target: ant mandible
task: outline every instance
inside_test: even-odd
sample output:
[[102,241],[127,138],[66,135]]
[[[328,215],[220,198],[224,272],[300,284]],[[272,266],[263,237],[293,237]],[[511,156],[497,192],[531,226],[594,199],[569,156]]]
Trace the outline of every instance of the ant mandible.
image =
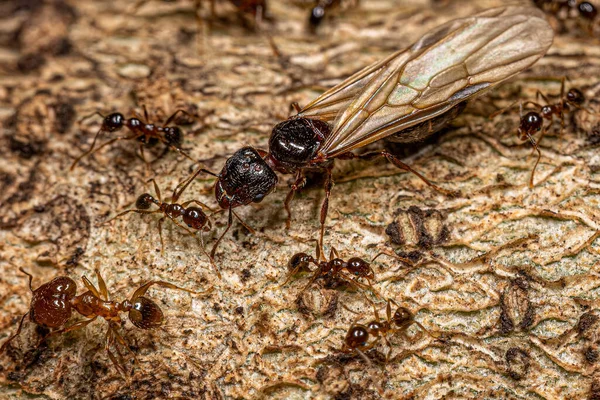
[[[173,194],[169,202],[162,201],[161,192],[155,180],[150,179],[154,186],[157,199],[148,193],[144,193],[138,197],[135,204],[136,208],[124,211],[103,223],[102,225],[107,224],[118,218],[130,213],[149,214],[163,213],[164,214],[158,221],[158,228],[161,246],[161,252],[164,252],[164,244],[162,232],[162,223],[167,217],[177,226],[186,231],[186,233],[193,236],[196,232],[200,232],[200,237],[202,249],[204,253],[210,260],[219,278],[221,278],[220,271],[214,262],[213,257],[206,252],[204,244],[203,233],[212,230],[212,222],[203,209],[212,211],[207,205],[197,200],[190,200],[179,204],[178,200],[189,184],[179,185],[174,189]],[[154,210],[148,210],[153,204],[159,207]],[[176,220],[181,217],[186,227]],[[192,203],[200,207],[187,206]]]
[[[328,261],[321,261],[320,247],[317,243],[316,255],[317,259],[305,253],[298,253],[292,256],[288,263],[289,275],[285,282],[278,287],[284,287],[298,272],[305,271],[311,271],[312,275],[307,285],[300,291],[299,296],[305,291],[318,279],[323,279],[330,283],[335,279],[339,279],[352,286],[363,289],[368,289],[380,297],[379,293],[373,288],[371,281],[375,278],[375,274],[369,263],[362,259],[357,257],[353,257],[346,261],[340,258],[336,249],[332,247]],[[310,264],[314,264],[318,269],[312,271],[308,268]],[[361,278],[365,279],[368,283],[366,285],[357,280]]]
[[[122,321],[120,313],[128,312],[128,318],[133,325],[141,329],[152,329],[160,327],[165,319],[161,307],[145,295],[149,288],[154,285],[185,291],[194,294],[201,294],[164,281],[150,281],[139,287],[130,298],[120,302],[109,300],[109,293],[104,280],[98,270],[94,270],[99,284],[97,289],[86,276],[82,276],[82,281],[87,291],[77,296],[77,283],[67,276],[59,276],[35,289],[32,288],[33,276],[21,268],[18,269],[29,277],[29,286],[32,296],[29,311],[22,316],[16,332],[0,348],[0,355],[4,352],[10,342],[21,333],[23,322],[28,315],[33,323],[46,328],[53,329],[43,340],[50,336],[83,328],[101,316],[108,324],[108,328],[105,338],[105,348],[110,359],[120,373],[126,376],[126,371],[122,361],[123,355],[116,345],[120,344],[133,353],[117,330]],[[72,316],[73,310],[88,319],[65,326]],[[110,348],[114,345],[121,360],[117,359]]]
[[[94,153],[107,146],[119,140],[138,140],[140,143],[140,150],[143,160],[148,164],[144,157],[144,145],[152,146],[159,142],[165,144],[166,148],[176,151],[193,162],[195,162],[182,148],[183,135],[180,129],[175,126],[168,126],[180,112],[192,117],[189,113],[184,110],[180,109],[176,111],[161,125],[157,125],[148,123],[149,118],[146,107],[143,105],[144,115],[143,121],[136,113],[136,117],[127,119],[120,113],[114,113],[104,116],[101,113],[97,112],[83,118],[85,119],[94,115],[100,115],[103,119],[101,127],[94,138],[90,149],[77,158],[71,165],[70,170],[72,171],[82,158]],[[112,133],[123,128],[125,127],[131,131],[132,135],[114,137],[96,148],[95,147],[97,139],[102,132]]]
[[[514,103],[505,108],[498,110],[489,117],[493,118],[512,108],[518,103],[520,106],[520,120],[518,130],[518,136],[520,140],[524,140],[529,139],[534,149],[538,154],[536,162],[532,170],[529,182],[529,188],[534,187],[534,174],[541,157],[541,152],[539,148],[539,144],[544,136],[552,125],[554,121],[555,116],[560,119],[561,125],[561,135],[564,131],[565,125],[565,113],[571,111],[571,107],[595,114],[582,106],[585,101],[585,96],[579,89],[571,88],[565,95],[565,82],[566,78],[563,77],[561,81],[561,88],[559,100],[553,104],[539,89],[536,93],[536,98],[540,97],[546,102],[545,106],[533,101],[528,101],[524,102],[520,101]],[[523,107],[531,105],[538,109],[538,111],[530,111],[523,115]],[[541,134],[537,140],[532,136],[541,130]],[[544,120],[549,120],[548,124],[544,127]]]

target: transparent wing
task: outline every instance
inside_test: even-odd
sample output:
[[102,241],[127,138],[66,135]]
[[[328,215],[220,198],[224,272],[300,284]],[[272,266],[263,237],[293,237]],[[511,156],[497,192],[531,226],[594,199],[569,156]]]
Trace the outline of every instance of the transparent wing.
[[554,33],[541,10],[531,7],[512,6],[492,9],[476,15],[449,22],[428,33],[410,48],[393,54],[386,59],[364,69],[323,94],[303,109],[298,115],[333,121],[333,130],[319,151],[321,156],[332,157],[381,139],[444,113],[456,105],[486,91],[530,66],[543,56],[551,45]]

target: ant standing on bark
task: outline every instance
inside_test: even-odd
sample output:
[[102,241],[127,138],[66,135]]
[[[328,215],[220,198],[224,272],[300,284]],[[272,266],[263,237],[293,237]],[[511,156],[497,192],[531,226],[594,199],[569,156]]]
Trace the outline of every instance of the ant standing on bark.
[[593,35],[593,25],[598,15],[598,10],[590,1],[567,0],[535,0],[534,2],[536,6],[548,13],[553,15],[559,19],[561,13],[566,13],[567,18],[575,14],[588,22],[588,31]]
[[[0,348],[0,354],[4,352],[11,341],[21,333],[23,323],[28,314],[32,323],[52,330],[43,340],[51,336],[72,331],[83,328],[101,316],[108,324],[108,328],[105,338],[105,348],[110,359],[120,373],[126,375],[125,367],[122,360],[123,356],[117,345],[123,346],[136,357],[117,330],[122,322],[121,313],[128,313],[128,318],[132,324],[141,329],[152,329],[160,327],[164,320],[164,315],[159,305],[145,295],[149,288],[154,285],[185,291],[194,294],[200,294],[198,292],[183,288],[164,281],[151,281],[139,287],[130,298],[120,302],[109,300],[109,293],[104,280],[97,269],[95,271],[98,283],[98,289],[93,285],[86,276],[82,276],[83,283],[88,291],[76,296],[77,288],[76,282],[70,278],[65,276],[57,277],[34,290],[32,286],[33,276],[20,268],[21,271],[29,277],[29,288],[32,293],[32,297],[29,310],[20,320],[17,330]],[[65,326],[72,316],[73,310],[88,319]],[[113,344],[120,359],[110,350]]]
[[[333,247],[330,253],[329,261],[321,261],[320,247],[317,243],[317,259],[305,253],[298,253],[292,256],[288,263],[289,275],[285,282],[278,287],[284,287],[297,273],[304,271],[312,272],[312,275],[307,285],[300,291],[299,296],[310,287],[317,279],[321,279],[325,280],[327,285],[334,284],[339,280],[356,288],[372,290],[371,291],[381,298],[379,294],[373,287],[371,281],[375,278],[375,274],[369,263],[362,259],[357,257],[350,258],[347,262],[341,259],[336,249]],[[314,264],[318,268],[312,271],[308,268],[310,264]],[[358,280],[361,278],[367,281],[366,285]]]
[[[405,334],[410,325],[415,324],[430,336],[435,338],[438,336],[431,333],[418,322],[414,318],[414,316],[408,308],[398,305],[394,300],[388,299],[386,303],[386,319],[382,320],[379,315],[376,305],[368,299],[366,299],[373,307],[374,315],[374,319],[365,325],[361,324],[352,324],[345,337],[341,351],[345,353],[356,352],[370,365],[370,361],[364,353],[378,344],[380,340],[384,341],[388,347],[388,351],[386,355],[386,361],[388,361],[392,351],[392,347],[388,337],[397,333]],[[392,315],[392,303],[397,307]],[[348,310],[354,313],[354,311]],[[369,343],[372,338],[373,340]]]
[[[178,202],[179,198],[186,189],[190,182],[176,187],[169,202],[163,201],[159,187],[154,179],[150,179],[154,186],[157,199],[148,193],[141,194],[136,201],[136,208],[124,211],[103,223],[103,225],[108,223],[129,213],[148,214],[155,214],[160,213],[164,214],[158,221],[158,228],[161,246],[161,252],[164,252],[164,244],[162,232],[162,223],[167,218],[190,235],[194,236],[196,232],[200,231],[200,238],[203,252],[206,254],[220,279],[221,277],[220,271],[214,262],[213,257],[206,252],[204,244],[203,233],[212,230],[212,222],[203,209],[212,211],[207,205],[197,200],[190,200],[180,204]],[[159,208],[153,210],[149,210],[153,203]],[[186,227],[177,221],[180,216]],[[188,207],[192,203],[198,205],[199,207],[192,206]]]
[[[169,149],[174,150],[190,160],[196,163],[182,148],[183,135],[180,129],[175,126],[168,126],[180,112],[193,117],[189,113],[184,110],[180,109],[176,111],[161,125],[150,124],[149,121],[147,110],[143,105],[144,115],[144,119],[142,119],[136,114],[135,118],[125,119],[122,113],[114,113],[104,116],[98,112],[92,114],[83,118],[84,119],[94,115],[100,115],[103,119],[101,127],[95,136],[90,149],[77,158],[71,165],[70,170],[72,171],[81,159],[117,141],[124,140],[136,140],[140,142],[140,149],[141,157],[147,165],[151,164],[144,158],[144,145],[152,146],[160,142],[166,146],[165,152]],[[95,147],[97,139],[102,132],[114,133],[124,127],[126,127],[131,133],[130,135],[114,137],[96,148]]]
[[[520,108],[520,121],[518,131],[519,140],[526,140],[528,138],[538,155],[536,162],[532,170],[529,182],[530,187],[534,187],[534,176],[536,168],[541,158],[541,152],[538,146],[542,139],[554,122],[554,117],[559,118],[561,125],[560,135],[564,132],[565,124],[565,113],[575,109],[579,109],[589,113],[594,114],[592,111],[587,109],[582,106],[585,101],[585,97],[579,89],[571,88],[565,95],[565,82],[566,78],[561,79],[561,90],[558,102],[553,103],[542,93],[538,90],[536,93],[536,98],[540,97],[545,101],[545,105],[532,101],[523,102],[519,101],[493,113],[489,118],[493,118],[512,108],[518,103]],[[523,108],[530,104],[535,107],[538,111],[531,111],[523,115]],[[532,136],[541,131],[539,138],[537,140]],[[544,120],[550,121],[545,127]]]

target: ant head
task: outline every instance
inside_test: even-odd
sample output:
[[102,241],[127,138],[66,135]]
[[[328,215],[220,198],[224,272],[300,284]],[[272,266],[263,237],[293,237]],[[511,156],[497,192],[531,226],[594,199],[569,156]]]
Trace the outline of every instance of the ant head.
[[144,296],[141,296],[133,299],[131,308],[129,311],[129,318],[133,325],[141,329],[150,329],[158,327],[162,325],[164,318],[163,312],[155,302]]
[[355,325],[350,328],[347,333],[344,342],[347,347],[351,349],[359,348],[365,346],[369,338],[369,334],[367,328],[361,325]]
[[147,193],[143,193],[145,194],[140,195],[136,201],[136,208],[138,209],[145,210],[150,208],[151,204],[155,203],[154,202],[154,197]]
[[543,124],[543,119],[541,115],[537,112],[531,111],[524,115],[521,119],[519,129],[519,133],[522,140],[526,139],[528,134],[532,134],[538,131],[542,128]]
[[269,142],[269,160],[275,169],[283,173],[288,173],[307,166],[310,161],[314,159],[321,144],[325,137],[330,133],[331,129],[327,123],[322,121],[304,118],[292,118],[278,124],[273,128]]
[[167,143],[168,144],[176,146],[174,147],[179,147],[182,143],[183,136],[181,130],[177,127],[167,127],[166,129],[165,127],[165,132],[164,137]]
[[70,317],[72,311],[71,300],[75,297],[77,288],[76,283],[71,279],[67,277],[57,277],[51,281],[42,285],[37,289],[33,293],[30,307],[31,317],[36,324],[51,328],[57,328],[64,325]]
[[399,327],[401,327],[405,325],[413,319],[412,313],[406,308],[404,307],[398,307],[392,317],[392,322]]
[[204,227],[208,220],[206,215],[201,208],[195,207],[188,207],[184,212],[182,218],[185,224],[189,227],[196,230],[200,229]]
[[310,27],[314,29],[318,27],[322,22],[324,18],[325,14],[325,8],[319,5],[314,7],[311,11],[309,19],[309,23]]
[[349,260],[347,264],[347,268],[348,272],[356,276],[363,277],[369,279],[374,279],[374,273],[372,269],[368,263],[360,258],[354,257]]
[[592,3],[585,1],[580,3],[579,2],[578,8],[580,15],[585,18],[591,21],[593,21],[596,17],[598,13],[596,8]]
[[224,168],[220,173],[215,189],[216,198],[221,208],[225,209],[262,201],[275,187],[278,181],[277,176],[256,150],[251,147],[244,147],[238,151],[226,161]]
[[298,272],[303,271],[307,271],[309,264],[313,259],[312,257],[305,253],[297,253],[291,257],[288,263],[288,269],[294,271],[292,270],[297,270]]
[[112,113],[104,118],[103,125],[103,130],[105,130],[109,132],[113,132],[122,128],[125,122],[125,119],[123,115],[119,113]]
[[583,104],[585,100],[585,96],[584,95],[580,90],[573,88],[568,91],[566,96],[567,102],[573,104],[578,105],[578,106]]

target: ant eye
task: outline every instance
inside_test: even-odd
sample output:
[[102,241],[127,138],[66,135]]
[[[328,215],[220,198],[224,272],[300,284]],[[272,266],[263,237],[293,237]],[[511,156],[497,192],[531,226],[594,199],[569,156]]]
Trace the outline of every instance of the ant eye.
[[129,318],[133,325],[141,329],[149,329],[161,326],[164,318],[162,311],[156,303],[149,299],[143,296],[142,296],[135,299],[132,307],[129,313]]

